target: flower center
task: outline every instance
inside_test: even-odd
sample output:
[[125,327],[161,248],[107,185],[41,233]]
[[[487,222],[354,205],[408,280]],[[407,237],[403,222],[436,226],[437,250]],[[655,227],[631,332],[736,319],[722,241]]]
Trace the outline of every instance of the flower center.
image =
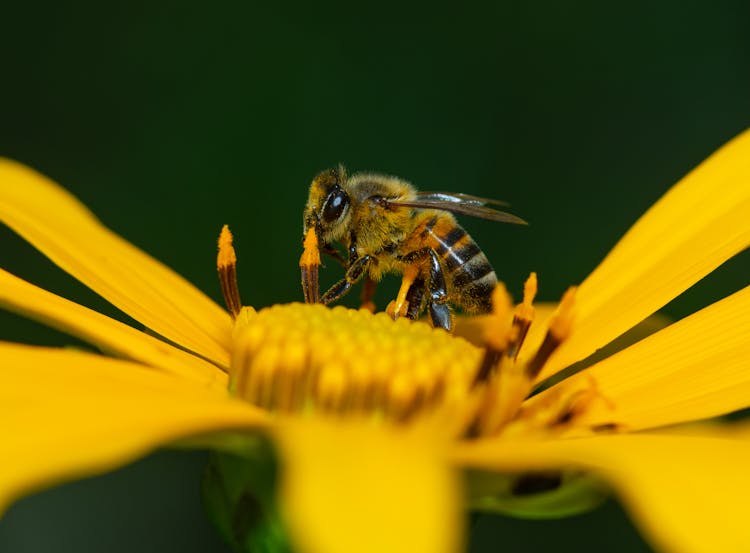
[[387,314],[336,307],[331,309],[318,304],[288,304],[270,307],[256,312],[246,307],[237,319],[231,370],[231,389],[234,394],[267,410],[300,413],[315,411],[332,414],[357,414],[400,423],[449,402],[465,402],[471,393],[482,351],[466,341],[421,323],[400,319],[394,322]]
[[504,285],[498,284],[492,295],[493,314],[469,319],[471,341],[425,324],[403,318],[393,319],[393,313],[373,313],[366,309],[354,310],[339,306],[332,309],[316,303],[278,305],[258,311],[241,306],[235,271],[236,262],[231,235],[225,226],[219,242],[218,270],[227,305],[235,320],[230,376],[230,391],[239,398],[270,411],[297,415],[356,416],[399,425],[430,414],[447,416],[446,432],[465,438],[493,435],[509,430],[554,430],[567,424],[581,412],[596,393],[594,383],[563,391],[552,403],[525,409],[524,403],[548,358],[570,333],[575,289],[566,292],[538,350],[524,361],[518,358],[534,316],[533,300],[536,293],[536,277],[533,273],[525,284],[523,302],[514,308]]

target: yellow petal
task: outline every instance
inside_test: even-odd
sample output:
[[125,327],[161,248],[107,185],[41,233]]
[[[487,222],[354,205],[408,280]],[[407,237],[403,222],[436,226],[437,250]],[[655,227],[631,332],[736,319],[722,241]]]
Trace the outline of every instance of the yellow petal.
[[210,363],[122,323],[30,284],[0,269],[0,306],[40,321],[97,346],[107,353],[126,358],[208,385],[226,389],[228,380],[226,373]]
[[611,408],[604,402],[595,402],[575,423],[585,425],[597,425],[613,422],[620,423],[629,429],[640,429],[711,417],[741,409],[750,406],[750,285],[744,289],[656,333],[619,353],[592,366],[586,372],[595,379],[598,392],[613,404]]
[[541,377],[545,377],[587,356],[645,318],[708,274],[725,261],[750,245],[750,131],[746,131],[719,150],[665,194],[628,232],[599,266],[579,287],[576,298],[576,317],[573,335],[552,355]]
[[436,440],[434,434],[372,427],[365,422],[286,421],[278,429],[277,438],[282,460],[281,504],[282,512],[301,553],[413,553],[417,552],[446,553],[459,550],[460,545],[461,497],[456,476],[449,468],[441,441]]
[[223,366],[228,366],[232,326],[229,314],[184,279],[102,225],[78,200],[42,175],[16,162],[0,159],[0,220],[26,239],[58,265],[126,313],[161,335]]
[[180,438],[225,429],[258,429],[268,424],[264,412],[244,403],[230,399],[227,394],[208,390],[180,378],[154,371],[133,363],[75,351],[34,347],[0,342],[0,416],[2,420],[0,446],[0,512],[13,500],[24,493],[67,479],[106,471],[143,455],[161,445]]
[[707,430],[696,432],[671,431],[626,435],[599,436],[591,438],[508,444],[501,440],[466,446],[456,454],[461,465],[504,471],[568,467],[589,469],[605,477],[612,483],[637,523],[660,551],[679,553],[705,553],[750,551],[750,528],[747,523],[747,499],[750,489],[750,431],[745,427],[735,431]]

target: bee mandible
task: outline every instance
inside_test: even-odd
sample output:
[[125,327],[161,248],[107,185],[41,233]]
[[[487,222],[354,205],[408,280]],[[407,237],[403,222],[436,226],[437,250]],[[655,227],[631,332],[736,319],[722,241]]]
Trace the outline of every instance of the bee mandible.
[[[362,303],[371,303],[375,285],[385,273],[402,274],[402,285],[397,298],[388,308],[391,315],[416,319],[426,306],[434,326],[452,330],[451,305],[470,313],[478,314],[491,312],[491,295],[498,278],[485,255],[452,214],[466,215],[505,223],[526,224],[522,219],[490,206],[507,204],[461,193],[419,192],[409,183],[395,177],[364,173],[348,176],[344,168],[339,167],[321,172],[313,179],[304,213],[304,251],[300,260],[304,298],[306,302],[328,304],[341,298],[363,277],[367,278]],[[320,297],[318,279],[321,251],[338,259],[346,269],[346,275]],[[347,251],[346,258],[334,247],[333,243],[341,243]]]

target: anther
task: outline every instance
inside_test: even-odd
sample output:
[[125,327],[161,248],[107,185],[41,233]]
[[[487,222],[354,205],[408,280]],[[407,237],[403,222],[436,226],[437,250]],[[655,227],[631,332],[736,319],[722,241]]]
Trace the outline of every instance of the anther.
[[575,297],[576,287],[570,287],[564,294],[557,311],[549,323],[549,328],[541,345],[534,356],[529,362],[525,368],[526,375],[531,379],[536,378],[549,358],[560,345],[569,335],[572,328],[573,320],[573,308]]
[[299,264],[301,271],[301,277],[305,303],[320,303],[320,295],[318,275],[320,265],[321,265],[319,246],[316,230],[313,225],[307,232],[304,239],[304,250],[300,258]]
[[516,360],[533,320],[535,312],[533,302],[537,292],[537,276],[535,272],[531,272],[524,284],[523,301],[516,306],[512,323],[515,330],[515,337],[512,343],[508,349],[507,355]]
[[217,268],[223,296],[228,310],[235,319],[240,312],[242,307],[238,286],[236,272],[236,267],[237,261],[235,251],[233,247],[233,237],[227,225],[224,225],[221,231],[218,243]]

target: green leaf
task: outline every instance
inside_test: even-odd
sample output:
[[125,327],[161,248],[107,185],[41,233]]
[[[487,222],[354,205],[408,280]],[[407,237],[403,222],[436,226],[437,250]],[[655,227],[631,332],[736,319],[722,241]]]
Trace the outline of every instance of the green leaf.
[[276,501],[277,464],[275,456],[268,442],[262,439],[257,439],[240,455],[223,452],[213,452],[204,474],[202,489],[205,505],[210,517],[226,541],[239,553],[293,553],[279,516]]
[[562,518],[582,513],[597,507],[609,496],[609,490],[601,481],[592,475],[574,471],[547,471],[508,475],[479,472],[468,473],[469,507],[474,510],[497,513],[528,519],[545,519]]

